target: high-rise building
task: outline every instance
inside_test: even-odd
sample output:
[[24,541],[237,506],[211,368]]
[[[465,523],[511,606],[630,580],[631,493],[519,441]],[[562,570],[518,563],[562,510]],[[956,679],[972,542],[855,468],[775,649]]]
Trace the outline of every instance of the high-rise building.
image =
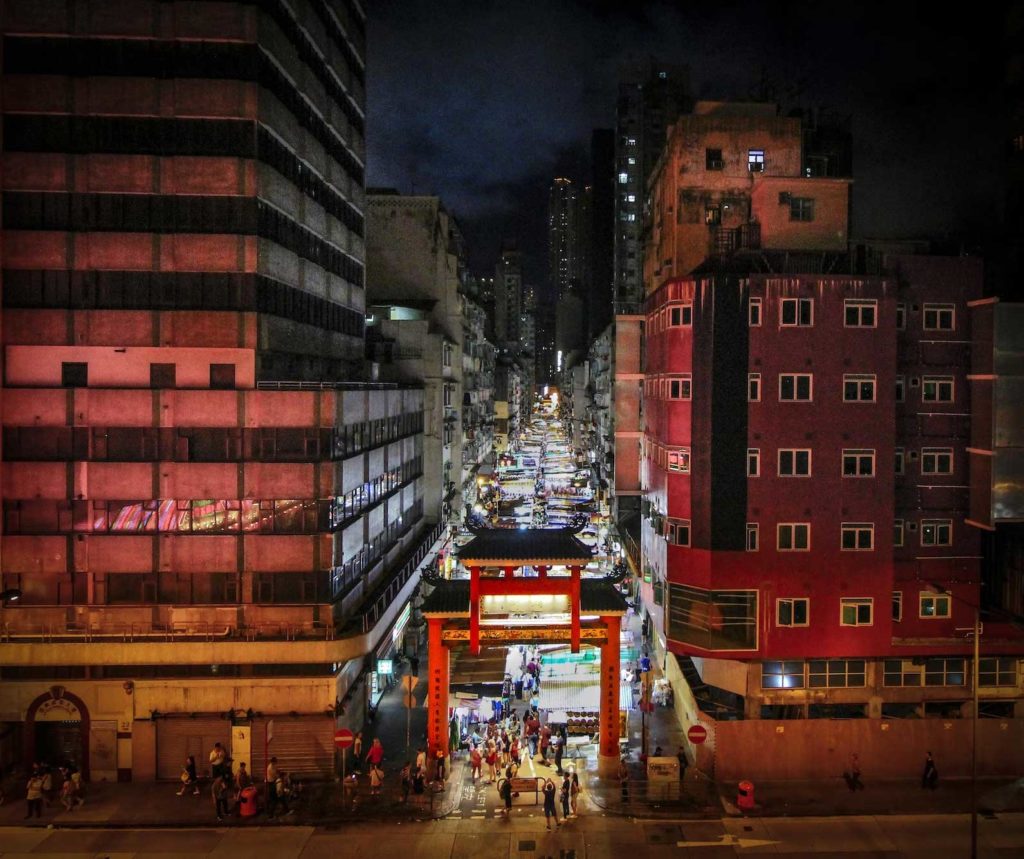
[[174,5],[90,0],[72,5],[13,0],[4,9],[3,198],[3,524],[0,587],[21,591],[19,603],[1,608],[5,642],[0,651],[0,715],[4,754],[23,760],[70,760],[94,780],[178,778],[184,757],[222,742],[233,759],[261,773],[273,722],[271,751],[286,756],[295,774],[325,775],[333,771],[333,732],[339,724],[357,726],[388,680],[366,666],[368,649],[385,657],[401,641],[415,574],[437,532],[422,513],[422,389],[367,383],[363,370],[364,13],[358,0]]
[[[804,131],[799,117],[779,117],[773,105],[699,103],[676,123],[650,180],[651,212],[645,249],[644,359],[641,452],[643,602],[653,621],[655,647],[669,650],[668,675],[699,690],[708,718],[717,718],[715,773],[825,774],[835,763],[819,754],[825,735],[844,748],[855,741],[863,763],[884,778],[906,765],[903,749],[912,736],[927,749],[944,742],[946,721],[972,715],[969,641],[963,637],[981,603],[981,536],[991,512],[971,499],[984,497],[991,476],[992,324],[974,324],[985,306],[979,259],[885,254],[871,272],[848,252],[849,184],[848,177],[808,174]],[[980,714],[1004,719],[1016,732],[1024,705],[1020,672],[1024,637],[1007,622],[986,620],[979,667]],[[752,761],[741,751],[777,732],[767,719],[809,742],[808,752]],[[876,719],[889,734],[858,732],[857,719]],[[948,770],[966,775],[966,759],[950,757]],[[1001,741],[993,730],[985,754],[992,756]],[[925,719],[919,735],[909,720]]]
[[591,140],[591,197],[589,231],[590,262],[589,288],[586,296],[587,310],[588,342],[593,342],[611,322],[614,296],[613,286],[615,230],[615,131],[611,129],[594,129]]
[[493,292],[494,296],[494,324],[496,344],[500,349],[513,354],[518,352],[520,336],[520,318],[522,310],[523,275],[522,268],[522,255],[513,242],[505,241],[495,271]]
[[579,236],[579,190],[569,178],[555,178],[549,190],[548,215],[548,255],[549,293],[556,298],[561,298],[579,278],[580,259]]

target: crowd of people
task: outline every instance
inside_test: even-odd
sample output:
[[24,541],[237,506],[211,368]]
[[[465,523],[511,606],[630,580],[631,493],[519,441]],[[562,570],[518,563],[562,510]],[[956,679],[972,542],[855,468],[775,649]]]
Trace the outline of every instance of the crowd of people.
[[33,817],[40,818],[44,807],[51,808],[59,803],[66,811],[71,811],[84,804],[84,784],[80,772],[72,765],[53,767],[38,762],[33,764],[26,787],[26,809],[25,820]]

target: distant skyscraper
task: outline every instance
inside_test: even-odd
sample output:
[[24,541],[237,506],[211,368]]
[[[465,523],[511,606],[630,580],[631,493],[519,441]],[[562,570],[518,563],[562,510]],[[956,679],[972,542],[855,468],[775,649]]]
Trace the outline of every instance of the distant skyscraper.
[[615,147],[615,233],[614,248],[615,300],[619,302],[638,302],[642,295],[642,249],[640,241],[645,183],[665,144],[666,132],[680,113],[690,108],[688,67],[663,64],[649,60],[623,68],[620,75]]
[[580,249],[579,244],[579,191],[569,178],[556,178],[549,191],[548,226],[549,283],[551,295],[561,298],[574,282],[578,281]]
[[493,289],[494,299],[494,317],[495,337],[499,348],[510,350],[518,350],[520,335],[520,319],[522,303],[522,255],[512,242],[506,242],[496,267]]
[[591,190],[589,210],[589,274],[585,298],[587,309],[588,341],[593,341],[608,325],[612,319],[614,238],[615,232],[615,132],[611,129],[594,129],[591,140]]

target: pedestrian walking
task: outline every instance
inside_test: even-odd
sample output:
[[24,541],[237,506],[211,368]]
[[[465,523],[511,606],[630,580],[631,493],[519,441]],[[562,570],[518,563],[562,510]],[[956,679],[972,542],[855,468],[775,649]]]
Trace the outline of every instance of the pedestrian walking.
[[209,756],[209,760],[211,771],[211,777],[215,779],[223,774],[223,768],[227,758],[227,753],[223,746],[220,742],[216,742]]
[[384,748],[379,738],[375,737],[369,750],[367,751],[365,759],[367,764],[371,766],[381,766],[384,758]]
[[547,757],[548,751],[551,741],[551,729],[546,725],[540,730],[540,744],[539,742],[541,758],[544,763],[547,763]]
[[70,773],[71,791],[71,798],[74,806],[80,806],[85,804],[84,793],[85,792],[81,774],[79,771],[76,770]]
[[181,777],[182,786],[177,793],[178,796],[185,794],[190,786],[194,795],[199,795],[199,786],[195,760],[195,756],[189,755],[186,760],[182,770]]
[[227,807],[227,788],[223,776],[219,774],[212,781],[211,792],[215,807],[216,819],[221,822],[228,812]]
[[546,822],[546,829],[551,830],[551,819],[554,818],[556,827],[560,825],[558,820],[557,811],[555,803],[556,795],[556,789],[552,780],[547,778],[543,789],[544,803],[544,811]]
[[442,785],[446,778],[446,757],[445,750],[442,746],[438,746],[436,753],[437,779]]
[[617,774],[620,784],[621,796],[621,800],[624,804],[629,802],[629,770],[624,758],[620,760]]
[[414,771],[420,771],[425,773],[427,765],[427,758],[425,749],[422,746],[418,747],[414,767]]
[[44,778],[42,772],[37,768],[32,773],[27,783],[27,789],[26,800],[27,806],[25,819],[31,818],[34,814],[37,818],[41,817],[42,806],[43,802],[43,786]]
[[857,753],[851,754],[847,769],[844,775],[848,787],[851,792],[864,789],[864,785],[861,781],[861,769],[859,761],[859,757]]
[[279,775],[276,756],[271,758],[267,766],[265,777],[266,795],[266,813],[268,818],[273,817],[279,800],[277,786]]
[[574,769],[571,774],[570,802],[571,811],[574,818],[578,813],[578,802],[581,789],[578,773]]
[[353,758],[355,765],[356,772],[361,772],[363,748],[363,740],[361,732],[357,732],[353,741],[352,750],[353,748]]
[[554,748],[554,757],[557,774],[561,775],[563,774],[562,765],[562,760],[564,752],[564,745],[563,738],[557,735],[552,738],[552,744]]
[[69,775],[66,771],[62,769],[62,781],[60,789],[60,802],[66,811],[72,811],[74,807],[74,787]]
[[560,797],[562,805],[563,820],[568,819],[570,815],[571,796],[572,784],[569,774],[565,773],[560,790]]
[[412,769],[411,762],[406,761],[400,773],[401,802],[406,804],[412,785]]
[[384,772],[376,763],[371,763],[369,774],[371,795],[379,795],[383,784]]
[[253,784],[253,780],[251,775],[247,769],[245,762],[239,762],[238,772],[235,777],[235,785],[234,798],[235,804],[233,809],[236,814],[240,814],[243,792]]
[[685,772],[688,765],[688,761],[685,752],[684,747],[680,745],[677,752],[677,757],[679,764],[679,780],[681,784],[685,778]]
[[481,773],[483,764],[483,756],[478,748],[475,744],[470,751],[470,758],[472,777],[474,781],[481,777]]
[[926,757],[921,784],[922,789],[937,789],[938,772],[933,757],[932,753],[928,751]]
[[47,808],[52,807],[54,800],[54,781],[53,768],[46,764],[42,776],[42,788],[44,804]]
[[485,761],[488,767],[489,777],[489,783],[494,783],[497,778],[497,771],[498,755],[493,740],[488,742],[485,758]]
[[523,700],[524,680],[522,674],[514,681],[515,700]]
[[506,778],[501,781],[498,786],[499,794],[504,802],[504,812],[506,816],[510,815],[512,804],[512,789],[511,780]]

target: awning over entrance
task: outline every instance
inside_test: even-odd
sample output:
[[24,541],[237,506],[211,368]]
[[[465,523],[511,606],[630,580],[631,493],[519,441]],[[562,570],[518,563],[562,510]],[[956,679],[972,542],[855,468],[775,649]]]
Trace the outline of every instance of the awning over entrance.
[[460,550],[459,559],[465,566],[541,566],[578,565],[585,564],[593,559],[593,551],[577,538],[571,529],[518,529],[496,528],[477,531],[475,537]]

